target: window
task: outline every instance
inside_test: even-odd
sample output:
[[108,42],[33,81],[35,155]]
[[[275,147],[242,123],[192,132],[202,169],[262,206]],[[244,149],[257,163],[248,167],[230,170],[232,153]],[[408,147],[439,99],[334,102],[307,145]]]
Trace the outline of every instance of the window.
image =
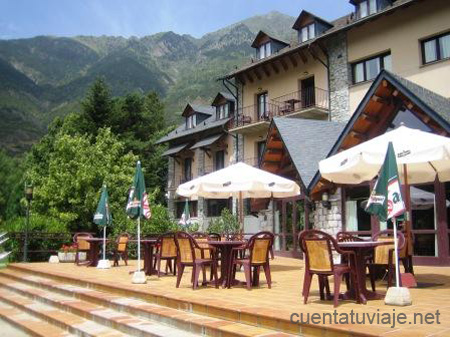
[[229,107],[228,103],[226,104],[220,105],[216,107],[216,119],[223,119],[228,117],[229,115]]
[[259,59],[262,59],[271,55],[271,44],[272,43],[268,42],[259,47],[258,52],[259,50]]
[[266,141],[259,141],[261,142],[257,142],[257,151],[258,159],[257,157],[258,163],[259,163],[262,157],[265,146]]
[[358,15],[356,15],[360,18],[363,18],[376,13],[378,9],[378,7],[377,0],[365,0],[360,2],[357,6],[357,11]]
[[196,114],[195,114],[188,116],[186,119],[186,128],[188,129],[192,128],[196,126],[197,122]]
[[392,68],[391,61],[391,57],[390,53],[388,53],[352,64],[353,76],[353,84],[371,80],[375,78],[379,73],[382,69],[391,70]]
[[450,58],[450,32],[445,34],[441,35],[422,41],[422,48],[423,64],[425,64],[444,59]]
[[229,207],[230,203],[230,199],[209,199],[205,202],[207,202],[207,216],[210,217],[217,217],[221,215],[222,210],[226,208],[231,208]]
[[192,158],[185,158],[184,161],[184,177],[183,182],[186,182],[192,180]]
[[257,105],[258,119],[266,119],[268,116],[268,93],[266,92],[267,93],[259,94],[257,97]]
[[313,38],[316,36],[315,27],[315,23],[313,23],[309,25],[302,28],[301,31],[301,42],[304,42]]
[[225,154],[223,150],[219,151],[218,150],[215,154],[214,161],[214,167],[216,171],[225,167]]

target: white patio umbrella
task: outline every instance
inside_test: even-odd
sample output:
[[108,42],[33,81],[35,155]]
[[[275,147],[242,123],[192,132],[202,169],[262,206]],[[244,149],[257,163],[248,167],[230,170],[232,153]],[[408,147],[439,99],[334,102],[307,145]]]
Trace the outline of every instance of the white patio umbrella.
[[441,182],[450,181],[450,138],[441,136],[411,128],[401,126],[396,129],[374,138],[319,162],[319,169],[322,177],[332,182],[344,184],[356,184],[373,179],[378,173],[384,159],[389,142],[393,143],[396,154],[400,177],[404,182],[404,169],[407,168],[407,181],[411,184],[433,182],[437,174]]
[[300,194],[300,188],[298,184],[293,181],[248,165],[243,163],[238,163],[228,167],[200,177],[192,180],[183,184],[178,187],[176,193],[181,196],[186,197],[192,197],[194,196],[212,199],[217,199],[235,197],[239,198],[241,224],[243,221],[243,210],[242,199],[247,198],[267,198],[271,197],[278,198],[284,198],[296,196]]
[[[450,138],[437,135],[419,130],[406,127],[402,125],[396,129],[374,138],[319,162],[319,169],[322,177],[332,182],[342,184],[357,184],[371,180],[377,176],[384,160],[389,142],[393,143],[400,178],[404,185],[406,193],[405,197],[408,215],[411,211],[411,199],[409,191],[409,184],[426,183],[434,182],[436,175],[442,183],[450,180]],[[409,215],[406,219],[406,229],[407,237],[410,237],[410,219]]]

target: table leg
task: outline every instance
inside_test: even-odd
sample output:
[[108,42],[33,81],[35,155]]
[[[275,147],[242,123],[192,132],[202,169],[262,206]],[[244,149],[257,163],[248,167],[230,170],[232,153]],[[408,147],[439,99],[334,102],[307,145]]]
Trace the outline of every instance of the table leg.
[[90,261],[88,265],[87,263],[87,266],[94,267],[96,267],[98,263],[99,246],[98,242],[91,242],[90,245]]

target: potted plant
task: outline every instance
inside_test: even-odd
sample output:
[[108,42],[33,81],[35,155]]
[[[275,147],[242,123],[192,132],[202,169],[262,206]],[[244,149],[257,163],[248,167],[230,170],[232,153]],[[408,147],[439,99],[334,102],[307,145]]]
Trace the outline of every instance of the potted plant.
[[[62,245],[58,252],[58,258],[60,262],[75,262],[76,253],[76,249],[77,249],[76,243],[74,243],[70,245]],[[86,259],[86,253],[84,252],[79,252],[79,260],[82,261]]]

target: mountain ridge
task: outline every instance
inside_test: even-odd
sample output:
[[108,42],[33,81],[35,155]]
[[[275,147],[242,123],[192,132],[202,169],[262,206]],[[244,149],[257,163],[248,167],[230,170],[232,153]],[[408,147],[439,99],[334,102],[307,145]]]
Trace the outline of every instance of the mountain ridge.
[[166,104],[166,116],[169,123],[179,122],[179,112],[187,102],[210,104],[211,99],[218,90],[222,89],[215,79],[247,61],[254,53],[250,45],[257,32],[261,30],[285,40],[292,31],[291,26],[296,18],[274,11],[264,15],[254,16],[197,38],[187,34],[179,34],[169,31],[139,37],[103,36],[79,36],[69,37],[41,36],[22,39],[0,40],[0,145],[11,153],[21,153],[42,136],[49,123],[55,118],[80,109],[80,102],[90,84],[98,77],[103,77],[110,86],[112,94],[116,96],[137,91],[142,92],[155,91],[160,94]]

